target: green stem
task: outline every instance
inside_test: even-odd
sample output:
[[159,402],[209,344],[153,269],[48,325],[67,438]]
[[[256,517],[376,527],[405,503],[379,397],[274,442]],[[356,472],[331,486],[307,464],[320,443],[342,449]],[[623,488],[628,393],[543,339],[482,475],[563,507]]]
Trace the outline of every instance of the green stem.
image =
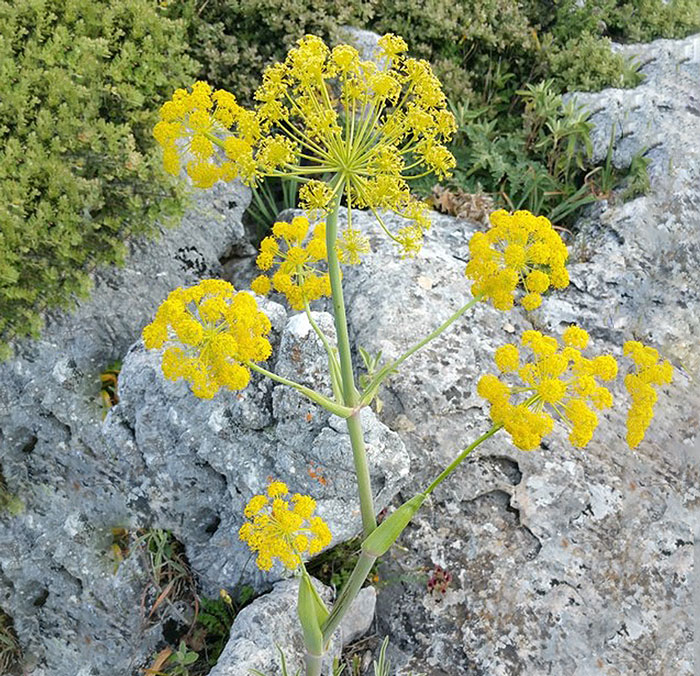
[[312,389],[278,375],[250,361],[245,361],[244,364],[253,370],[282,384],[286,385],[295,389],[330,412],[343,418],[347,418],[354,413],[354,410],[333,401]]
[[326,621],[322,627],[324,645],[328,642],[339,625],[368,576],[377,558],[367,553],[362,552],[355,567],[337,599],[331,612]]
[[357,402],[357,392],[355,388],[347,323],[343,294],[340,267],[335,246],[337,237],[338,223],[338,216],[343,186],[340,185],[326,223],[326,238],[329,276],[332,293],[332,299],[337,337],[337,342],[340,359],[340,366],[343,383],[344,404],[351,407]]
[[475,297],[458,310],[426,337],[417,343],[390,364],[384,366],[375,376],[363,393],[360,402],[361,406],[368,405],[376,393],[376,391],[385,378],[392,372],[396,370],[403,362],[427,344],[436,338],[468,310],[482,300],[481,295]]
[[374,508],[370,476],[359,409],[346,418],[346,422],[351,442],[358,486],[364,537],[366,538],[377,526]]
[[322,672],[322,666],[323,656],[313,654],[307,651],[304,658],[306,670],[305,671],[306,676],[321,676]]
[[[358,395],[354,381],[345,307],[344,303],[340,267],[335,247],[338,227],[338,216],[343,188],[341,183],[334,199],[333,206],[326,223],[326,238],[329,275],[331,287],[343,392],[343,403],[350,408],[357,404]],[[376,527],[376,522],[368,463],[361,424],[358,410],[346,418],[352,449],[357,480],[364,535],[369,535]]]
[[334,396],[338,402],[342,402],[343,398],[342,391],[342,379],[339,366],[336,358],[334,349],[330,344],[327,338],[315,321],[312,316],[308,302],[304,298],[304,308],[310,324],[319,338],[327,352],[331,379]]
[[426,495],[429,494],[457,468],[472,451],[476,448],[484,441],[494,435],[503,426],[499,424],[493,426],[491,429],[482,435],[460,453],[450,465],[444,470],[438,476],[428,487],[424,492]]

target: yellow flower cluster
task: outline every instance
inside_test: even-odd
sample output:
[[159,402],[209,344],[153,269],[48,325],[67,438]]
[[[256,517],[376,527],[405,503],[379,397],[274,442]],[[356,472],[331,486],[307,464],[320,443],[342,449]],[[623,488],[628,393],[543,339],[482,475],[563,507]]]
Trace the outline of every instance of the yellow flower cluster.
[[284,498],[289,494],[287,486],[282,482],[275,481],[269,484],[266,494],[254,496],[248,503],[243,514],[248,519],[239,530],[239,536],[257,556],[257,566],[264,571],[270,570],[276,558],[287,568],[295,571],[302,562],[302,555],[314,556],[331,543],[331,532],[321,517],[313,516],[316,506],[315,501],[309,496],[294,494],[290,500]]
[[293,309],[300,310],[304,308],[304,304],[322,297],[331,297],[331,288],[328,274],[319,274],[317,264],[327,259],[325,223],[317,223],[308,242],[304,245],[310,226],[308,219],[304,217],[295,217],[291,223],[281,221],[274,224],[271,236],[266,237],[261,241],[259,254],[256,261],[258,268],[263,271],[269,271],[276,265],[277,269],[272,276],[260,275],[254,279],[251,285],[252,291],[264,296],[273,288],[277,291],[284,294]]
[[642,440],[653,416],[653,408],[657,398],[657,393],[654,386],[660,386],[671,383],[673,374],[673,366],[666,360],[659,362],[659,355],[658,351],[637,341],[627,341],[623,347],[623,353],[631,358],[635,365],[635,372],[626,375],[624,380],[626,388],[632,399],[632,404],[627,416],[627,441],[630,448],[635,448]]
[[178,288],[171,292],[158,309],[154,321],[143,329],[143,339],[147,349],[159,349],[166,345],[162,360],[162,369],[165,377],[173,381],[183,378],[189,382],[195,395],[201,398],[211,398],[223,387],[233,390],[243,390],[250,380],[250,371],[245,362],[264,361],[271,355],[271,346],[266,337],[271,327],[269,319],[258,309],[256,301],[250,294],[236,291],[231,284],[222,280],[209,279],[189,288]]
[[521,363],[521,353],[515,344],[507,344],[497,349],[494,358],[500,372],[517,374],[523,385],[511,386],[494,375],[483,375],[477,386],[478,393],[490,403],[490,415],[495,424],[502,425],[511,436],[515,446],[523,450],[532,450],[538,447],[542,438],[553,430],[553,419],[548,411],[556,413],[570,429],[569,439],[574,446],[583,447],[589,442],[598,423],[598,418],[592,407],[599,410],[612,406],[612,395],[608,389],[598,384],[597,380],[610,381],[617,376],[617,361],[610,355],[602,355],[589,360],[580,353],[588,344],[588,333],[576,326],[572,326],[563,331],[563,349],[556,338],[545,336],[538,331],[530,330],[523,333],[521,343],[532,351],[533,359]]
[[[256,166],[251,153],[244,146],[260,139],[260,129],[254,114],[240,107],[232,94],[223,90],[214,91],[206,82],[195,82],[190,93],[183,89],[176,90],[171,100],[165,103],[160,110],[160,119],[153,131],[154,137],[163,148],[164,166],[169,173],[176,175],[180,172],[180,156],[185,153],[190,158],[186,165],[187,172],[196,187],[209,188],[219,180],[232,180],[239,176],[244,180],[250,180],[255,176]],[[222,162],[217,161],[215,147],[224,147],[220,137],[234,128],[241,142],[237,147],[230,146],[226,151],[229,158]]]
[[[331,49],[319,37],[308,35],[300,39],[284,60],[267,68],[255,96],[257,103],[254,111],[239,107],[233,95],[221,90],[214,92],[205,83],[197,82],[190,93],[180,89],[162,108],[154,134],[163,147],[166,166],[173,174],[179,170],[179,149],[185,149],[193,158],[186,167],[196,186],[207,187],[219,179],[228,180],[238,177],[250,185],[265,176],[295,177],[305,184],[300,191],[300,202],[306,210],[327,210],[332,201],[345,196],[347,208],[371,208],[385,232],[399,245],[403,255],[413,255],[420,247],[424,229],[429,227],[428,206],[412,197],[407,182],[430,173],[447,177],[456,163],[444,144],[456,130],[454,117],[447,109],[445,96],[427,61],[404,57],[408,45],[399,37],[388,33],[379,40],[379,56],[385,63],[381,69],[375,61],[362,61],[356,48],[344,44]],[[388,208],[411,220],[411,224],[392,234],[378,212]],[[214,154],[214,145],[223,149],[224,161]],[[318,180],[331,175],[329,183]]]
[[465,271],[466,276],[473,281],[472,293],[491,300],[496,308],[504,311],[513,308],[516,287],[521,286],[526,291],[519,302],[528,311],[538,308],[542,301],[542,294],[551,287],[563,288],[569,285],[569,277],[565,265],[568,255],[566,246],[547,218],[534,215],[525,210],[515,211],[512,215],[501,209],[490,214],[491,227],[486,233],[476,232],[469,241],[470,259]]

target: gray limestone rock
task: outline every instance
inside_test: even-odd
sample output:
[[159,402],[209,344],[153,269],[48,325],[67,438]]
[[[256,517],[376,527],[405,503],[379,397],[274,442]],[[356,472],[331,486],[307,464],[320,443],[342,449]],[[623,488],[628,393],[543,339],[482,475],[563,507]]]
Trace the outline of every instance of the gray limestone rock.
[[366,30],[351,26],[345,26],[340,29],[340,33],[339,37],[344,41],[353,46],[358,50],[361,59],[366,60],[373,60],[379,46],[378,40],[381,36],[372,31]]
[[[210,672],[210,676],[250,676],[250,670],[255,669],[268,676],[281,674],[279,650],[283,652],[289,674],[295,674],[303,665],[304,647],[296,610],[298,580],[286,580],[277,583],[270,592],[260,597],[238,614],[231,629],[230,638],[217,664]],[[330,673],[333,659],[340,657],[342,647],[365,634],[373,621],[376,597],[374,587],[364,587],[350,607],[345,618],[331,640],[324,662],[324,674]],[[331,589],[314,579],[314,584],[328,606],[332,599]]]
[[162,626],[146,624],[140,608],[142,593],[149,577],[137,558],[121,566],[115,575],[110,550],[113,527],[154,525],[153,510],[142,496],[132,504],[147,471],[146,458],[133,443],[133,433],[125,424],[109,444],[103,435],[100,373],[115,360],[122,359],[169,290],[221,273],[220,259],[246,245],[241,216],[250,199],[248,188],[220,185],[196,198],[179,228],[163,230],[158,242],[134,241],[125,267],[98,270],[91,299],[80,302],[74,314],[51,312],[40,340],[17,345],[15,357],[0,365],[0,470],[10,493],[22,501],[25,510],[17,516],[0,513],[0,607],[12,618],[29,667],[42,676],[89,676],[97,673],[130,676],[162,639]]

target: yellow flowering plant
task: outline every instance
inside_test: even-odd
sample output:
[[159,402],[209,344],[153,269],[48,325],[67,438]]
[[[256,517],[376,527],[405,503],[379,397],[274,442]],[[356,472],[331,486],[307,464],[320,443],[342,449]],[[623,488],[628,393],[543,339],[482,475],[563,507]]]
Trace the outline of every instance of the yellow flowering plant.
[[[456,129],[440,86],[428,63],[405,56],[408,47],[400,37],[389,34],[381,37],[376,61],[362,61],[356,49],[346,44],[329,49],[318,36],[304,36],[283,62],[266,69],[253,111],[241,107],[232,94],[197,81],[189,91],[180,89],[163,105],[153,134],[162,146],[165,169],[176,175],[183,166],[194,185],[202,188],[237,179],[252,185],[267,175],[300,181],[299,199],[306,215],[272,225],[271,234],[262,240],[256,262],[260,274],[251,281],[251,294],[220,280],[205,280],[188,289],[175,289],[142,332],[146,348],[162,350],[162,371],[168,380],[186,379],[196,397],[211,398],[222,388],[236,391],[246,387],[253,371],[295,389],[346,422],[353,454],[364,539],[359,560],[332,607],[328,609],[311,584],[304,561],[330,544],[331,534],[310,496],[290,494],[286,483],[275,481],[248,502],[239,536],[250,547],[261,570],[270,570],[276,560],[299,575],[298,614],[306,646],[306,676],[318,676],[329,641],[376,561],[396,540],[426,499],[480,444],[503,428],[519,450],[535,450],[558,421],[568,428],[571,445],[585,448],[599,423],[598,413],[613,406],[613,395],[606,385],[618,376],[618,363],[612,355],[585,356],[590,337],[583,328],[569,325],[558,339],[533,330],[522,333],[519,343],[500,346],[493,356],[499,375],[486,374],[478,381],[477,393],[489,403],[491,427],[465,449],[423,490],[377,525],[360,412],[375,399],[381,384],[411,356],[440,335],[480,301],[506,312],[517,303],[527,312],[540,307],[546,292],[568,286],[567,247],[548,219],[528,212],[497,210],[490,215],[490,229],[472,235],[465,277],[471,281],[472,299],[396,359],[370,372],[359,389],[354,375],[343,294],[341,265],[358,265],[370,251],[369,238],[352,224],[352,208],[370,209],[402,258],[416,255],[430,222],[427,206],[410,195],[409,182],[429,171],[443,177],[454,167],[454,159],[443,144]],[[270,357],[270,323],[255,299],[273,291],[283,295],[293,310],[304,312],[327,353],[333,398],[271,372],[260,365]],[[639,445],[652,417],[658,387],[671,382],[672,368],[654,349],[629,340],[622,351],[635,363],[624,382],[632,400],[627,422],[629,446]],[[323,297],[331,297],[337,338],[334,346],[315,322],[309,304]],[[389,209],[406,217],[408,225],[392,233],[381,217]],[[338,233],[340,207],[347,209],[347,227]]]

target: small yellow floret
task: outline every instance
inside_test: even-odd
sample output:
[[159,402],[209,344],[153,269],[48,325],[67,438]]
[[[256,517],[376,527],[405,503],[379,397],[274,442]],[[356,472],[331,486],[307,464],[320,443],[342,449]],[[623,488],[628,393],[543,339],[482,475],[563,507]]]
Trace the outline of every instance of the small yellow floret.
[[264,275],[258,275],[251,283],[251,290],[260,295],[264,296],[268,294],[271,288],[271,283],[270,278]]
[[516,346],[512,344],[506,344],[506,345],[499,347],[494,354],[494,359],[497,366],[501,372],[507,372],[516,371],[519,367],[519,360],[520,358],[518,350]]
[[267,494],[272,498],[284,495],[288,493],[288,489],[286,484],[282,482],[277,481],[270,483],[267,489]]
[[562,337],[563,341],[566,345],[581,349],[585,349],[588,345],[589,337],[588,333],[583,329],[575,325],[571,325],[565,330]]

